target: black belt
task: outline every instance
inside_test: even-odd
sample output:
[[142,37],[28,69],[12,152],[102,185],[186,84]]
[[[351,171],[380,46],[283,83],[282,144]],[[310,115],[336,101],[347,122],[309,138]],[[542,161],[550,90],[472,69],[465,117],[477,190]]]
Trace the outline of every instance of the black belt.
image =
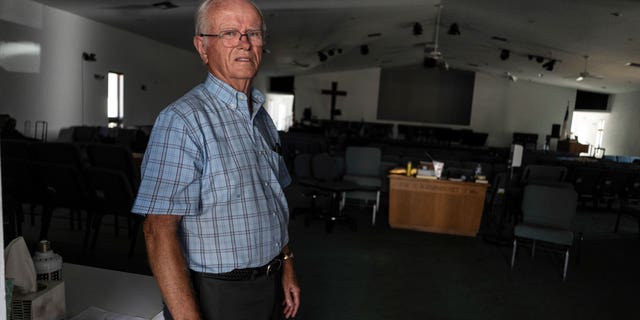
[[229,272],[216,274],[212,273],[201,272],[191,271],[193,273],[206,278],[210,278],[219,280],[234,281],[252,280],[264,276],[268,276],[274,274],[280,270],[282,266],[282,259],[278,256],[265,265],[260,267],[239,269],[235,269]]

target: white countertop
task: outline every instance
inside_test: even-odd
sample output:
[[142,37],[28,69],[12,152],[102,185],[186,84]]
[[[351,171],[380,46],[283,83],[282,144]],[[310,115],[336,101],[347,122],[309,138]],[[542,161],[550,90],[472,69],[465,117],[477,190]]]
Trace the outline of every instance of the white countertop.
[[66,313],[68,318],[74,317],[90,307],[98,308],[106,311],[129,316],[152,319],[162,311],[162,302],[160,292],[153,277],[145,275],[135,274],[67,263],[63,263],[63,277],[65,284]]

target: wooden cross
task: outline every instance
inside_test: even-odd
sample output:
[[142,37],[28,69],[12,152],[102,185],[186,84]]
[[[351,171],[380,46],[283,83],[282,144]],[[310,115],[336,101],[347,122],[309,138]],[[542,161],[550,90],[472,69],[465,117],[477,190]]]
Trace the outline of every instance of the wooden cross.
[[330,119],[333,120],[335,115],[340,115],[341,111],[338,109],[336,109],[336,97],[339,96],[347,96],[347,92],[345,91],[338,91],[337,89],[338,83],[336,82],[332,82],[332,86],[331,90],[323,89],[321,92],[322,94],[331,95],[331,106]]

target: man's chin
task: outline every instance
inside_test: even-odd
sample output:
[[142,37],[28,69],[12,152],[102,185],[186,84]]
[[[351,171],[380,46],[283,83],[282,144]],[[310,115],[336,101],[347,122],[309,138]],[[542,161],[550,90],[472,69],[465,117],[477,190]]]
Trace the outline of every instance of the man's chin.
[[240,80],[252,80],[255,75],[256,75],[257,71],[257,69],[253,68],[247,68],[245,69],[238,69],[231,73],[233,78]]

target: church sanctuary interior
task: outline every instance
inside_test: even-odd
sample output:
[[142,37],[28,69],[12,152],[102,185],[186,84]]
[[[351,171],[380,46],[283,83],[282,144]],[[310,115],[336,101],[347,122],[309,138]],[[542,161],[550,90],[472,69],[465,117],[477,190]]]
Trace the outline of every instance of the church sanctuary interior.
[[[282,154],[294,181],[285,189],[290,211],[290,237],[303,298],[297,319],[624,319],[636,317],[640,276],[640,50],[640,1],[626,0],[254,0],[261,9],[267,27],[262,66],[252,85],[267,95],[265,107],[281,132]],[[148,266],[140,219],[129,212],[140,180],[140,165],[154,120],[162,109],[205,79],[206,71],[193,47],[195,0],[0,0],[0,106],[3,240],[6,299],[0,299],[9,319],[98,319],[120,316],[124,319],[161,319],[161,298]],[[21,292],[17,287],[31,284],[36,292]]]

